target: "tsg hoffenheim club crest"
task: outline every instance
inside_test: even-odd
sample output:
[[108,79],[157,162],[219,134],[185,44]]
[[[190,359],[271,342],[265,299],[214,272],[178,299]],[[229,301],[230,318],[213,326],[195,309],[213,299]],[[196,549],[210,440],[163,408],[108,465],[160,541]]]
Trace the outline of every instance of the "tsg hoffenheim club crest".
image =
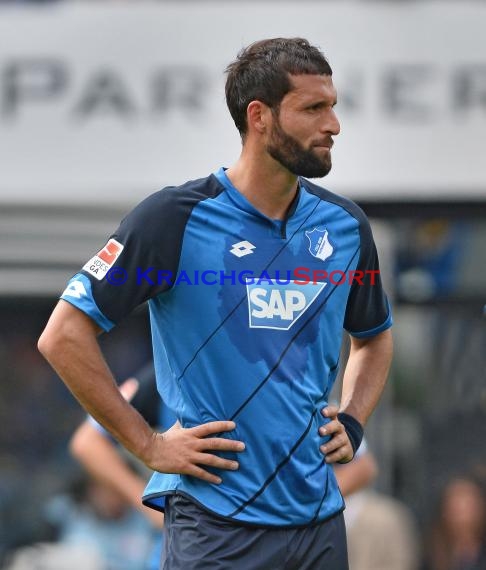
[[324,261],[331,256],[334,250],[332,245],[329,240],[328,233],[327,229],[321,230],[315,228],[311,231],[306,231],[305,234],[309,240],[310,243],[309,248],[309,252],[315,257]]

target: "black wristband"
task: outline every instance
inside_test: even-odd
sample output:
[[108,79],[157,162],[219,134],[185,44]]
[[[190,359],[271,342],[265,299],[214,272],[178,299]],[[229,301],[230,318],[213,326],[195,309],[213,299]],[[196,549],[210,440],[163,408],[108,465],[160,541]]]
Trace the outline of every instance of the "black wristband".
[[353,449],[353,458],[360,445],[363,438],[364,432],[363,427],[360,422],[350,415],[343,412],[337,414],[338,419],[344,427],[349,439]]

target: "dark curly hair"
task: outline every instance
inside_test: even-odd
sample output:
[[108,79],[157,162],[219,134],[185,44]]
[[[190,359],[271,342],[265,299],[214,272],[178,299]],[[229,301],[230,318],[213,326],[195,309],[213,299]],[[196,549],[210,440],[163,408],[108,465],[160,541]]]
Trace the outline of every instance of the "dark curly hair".
[[316,47],[311,45],[305,38],[273,38],[259,41],[253,43],[239,52],[237,59],[226,67],[227,78],[225,89],[227,105],[237,128],[244,140],[247,129],[247,121],[246,112],[249,103],[254,100],[258,100],[264,103],[274,110],[278,110],[279,105],[285,95],[291,90],[292,86],[289,76],[303,74],[332,75],[332,70],[324,54]]

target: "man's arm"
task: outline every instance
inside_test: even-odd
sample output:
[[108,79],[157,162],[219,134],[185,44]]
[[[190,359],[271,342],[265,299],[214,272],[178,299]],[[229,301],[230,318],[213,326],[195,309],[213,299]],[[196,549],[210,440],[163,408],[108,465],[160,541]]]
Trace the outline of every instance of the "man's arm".
[[[385,386],[392,359],[393,349],[392,331],[388,329],[375,336],[361,339],[351,336],[351,349],[344,375],[340,411],[350,415],[364,426],[379,400]],[[321,447],[321,451],[326,454],[326,462],[330,463],[351,461],[354,453],[352,446],[343,425],[337,418],[337,409],[333,405],[323,409],[323,415],[331,419],[329,423],[319,429],[321,436],[331,435],[331,439]]]
[[351,415],[364,426],[379,400],[384,389],[392,361],[393,349],[393,342],[391,330],[387,329],[378,335],[362,339],[351,337],[351,344],[350,353],[344,375],[340,411]]
[[222,479],[203,469],[200,465],[233,470],[238,468],[238,462],[223,459],[210,452],[214,451],[242,451],[245,445],[241,442],[209,436],[234,429],[234,422],[222,421],[212,422],[188,429],[175,426],[163,434],[154,432],[138,412],[121,395],[98,344],[97,337],[101,331],[97,324],[81,311],[66,302],[61,300],[55,308],[47,325],[38,342],[38,348],[86,411],[104,427],[124,446],[150,468],[156,471],[191,475],[213,483],[220,483]]

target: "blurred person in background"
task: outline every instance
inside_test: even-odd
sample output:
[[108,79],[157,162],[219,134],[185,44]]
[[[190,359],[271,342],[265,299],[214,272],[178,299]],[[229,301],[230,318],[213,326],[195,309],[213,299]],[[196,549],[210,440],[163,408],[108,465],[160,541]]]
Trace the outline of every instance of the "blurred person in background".
[[[145,567],[149,570],[159,570],[163,543],[161,530],[163,525],[163,513],[151,509],[143,505],[141,498],[150,473],[139,461],[137,470],[132,469],[127,460],[127,454],[101,426],[91,418],[87,418],[76,430],[70,440],[70,451],[73,456],[86,470],[90,475],[111,487],[123,497],[127,504],[139,510],[147,519],[151,526],[151,552]],[[149,363],[134,376],[121,384],[120,390],[125,399],[131,403],[154,429],[165,431],[176,422],[176,418],[168,408],[164,405],[157,392],[153,364]],[[132,462],[136,459],[131,455]]]
[[[155,193],[133,209],[104,247],[70,282],[39,340],[39,349],[89,413],[155,472],[145,492],[144,503],[165,512],[166,537],[162,566],[171,570],[221,566],[246,569],[282,568],[290,563],[302,570],[322,568],[348,569],[343,503],[331,464],[351,461],[362,440],[363,427],[378,402],[385,385],[392,357],[391,310],[379,276],[378,258],[369,222],[357,205],[301,177],[320,178],[330,172],[333,138],[341,129],[334,110],[337,99],[329,64],[320,50],[302,38],[275,38],[253,43],[227,69],[226,91],[228,106],[242,139],[242,152],[236,163],[204,178]],[[121,396],[96,339],[148,299],[150,308],[154,354],[159,392],[180,421],[163,434],[154,432],[138,412]],[[327,403],[337,374],[344,328],[351,336],[351,349],[344,377],[340,409]],[[336,284],[325,280],[324,271],[371,272],[376,279]],[[238,280],[196,286],[189,280],[209,270],[217,275],[239,274]],[[311,271],[320,271],[320,280],[300,288],[296,272],[304,261]],[[276,284],[277,274],[293,273],[295,280]],[[256,276],[257,283],[242,280],[242,272]],[[142,278],[154,269],[162,279]],[[190,276],[188,281],[173,282],[182,275]]]
[[51,536],[49,541],[38,542],[16,549],[9,554],[4,570],[147,570],[146,561],[152,547],[150,525],[144,516],[127,502],[124,495],[110,485],[85,473],[68,482],[65,490],[56,494],[45,503],[43,510],[43,518],[51,527]]
[[75,493],[55,496],[46,504],[46,517],[56,531],[57,538],[56,543],[64,547],[81,548],[96,555],[101,561],[104,570],[146,570],[146,562],[152,547],[150,525],[146,518],[126,500],[124,494],[97,478],[87,475],[80,480]]
[[416,523],[409,509],[399,501],[372,488],[372,484],[378,473],[378,465],[373,454],[369,449],[367,443],[364,439],[354,458],[350,463],[335,466],[336,476],[342,493],[346,500],[346,507],[344,514],[346,523],[349,564],[350,570],[418,570],[420,557],[418,544]]
[[426,570],[486,570],[486,497],[484,487],[476,478],[468,475],[451,478],[445,485],[438,502],[437,513],[431,527],[428,543],[426,547]]
[[[369,450],[367,442],[364,438],[352,461],[344,464],[337,464],[333,466],[340,490],[342,494],[346,499],[355,493],[372,485],[378,474],[378,466],[373,453]],[[348,508],[348,503],[346,500],[346,508]]]

